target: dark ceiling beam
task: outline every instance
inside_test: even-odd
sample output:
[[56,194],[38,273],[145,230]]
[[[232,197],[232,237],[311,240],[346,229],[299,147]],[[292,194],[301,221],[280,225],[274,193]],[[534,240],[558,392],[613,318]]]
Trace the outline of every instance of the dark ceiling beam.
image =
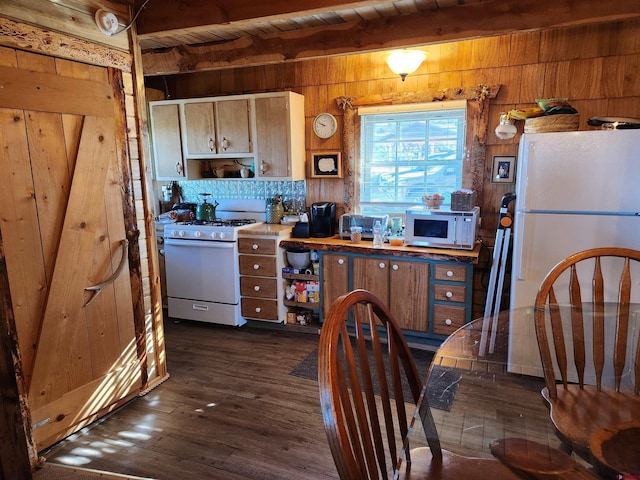
[[391,17],[349,24],[314,28],[246,38],[218,44],[198,46],[179,46],[163,51],[142,53],[144,74],[148,76],[182,73],[287,62],[328,56],[381,50],[406,46],[422,45],[505,34],[522,31],[622,20],[640,16],[639,0],[617,0],[613,2],[598,0],[498,0],[464,6],[448,8],[410,15]]
[[207,30],[213,25],[226,25],[233,27],[276,19],[292,18],[329,12],[341,9],[360,8],[388,2],[388,0],[363,0],[359,1],[339,0],[270,0],[266,1],[246,0],[219,0],[215,2],[199,0],[151,0],[149,4],[142,10],[136,22],[136,26],[140,39],[152,38],[159,32],[166,34],[196,33]]

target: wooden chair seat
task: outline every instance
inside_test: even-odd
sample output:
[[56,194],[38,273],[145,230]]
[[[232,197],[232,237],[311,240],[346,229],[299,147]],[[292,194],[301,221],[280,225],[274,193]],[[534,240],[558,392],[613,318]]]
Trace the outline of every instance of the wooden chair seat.
[[490,445],[491,452],[495,457],[514,471],[522,478],[541,480],[563,479],[584,480],[593,480],[600,478],[590,470],[576,462],[574,458],[560,450],[528,440],[519,438],[504,438],[492,441]]
[[449,480],[453,479],[470,480],[480,480],[515,479],[520,478],[503,464],[492,458],[477,458],[461,456],[446,450],[442,450],[442,463],[434,461],[429,447],[411,449],[411,464],[401,470],[399,479],[408,480]]
[[618,424],[596,431],[591,437],[590,444],[592,454],[599,464],[599,468],[603,474],[608,477],[616,477],[622,474],[631,477],[636,477],[640,476],[640,425],[639,420],[631,422]]
[[632,392],[618,392],[608,389],[597,390],[595,386],[585,385],[582,389],[577,385],[570,384],[565,388],[561,387],[557,389],[557,398],[552,400],[546,387],[542,390],[542,395],[549,405],[551,418],[555,426],[568,441],[578,450],[589,444],[593,432],[610,426],[635,420],[640,422],[640,398]]

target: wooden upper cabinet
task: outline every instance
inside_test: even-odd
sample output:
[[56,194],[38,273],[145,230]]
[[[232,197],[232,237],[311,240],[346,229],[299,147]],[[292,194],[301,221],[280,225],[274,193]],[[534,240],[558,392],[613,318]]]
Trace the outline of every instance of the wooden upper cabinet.
[[252,150],[252,145],[250,132],[249,99],[232,100],[212,101],[184,104],[184,129],[186,156],[191,157],[202,156],[208,158],[225,157],[250,154]]
[[225,154],[247,154],[252,152],[252,144],[250,132],[250,116],[249,101],[246,99],[239,99],[235,100],[224,100],[216,102],[218,129],[217,153],[222,155]]
[[216,146],[214,116],[214,106],[213,102],[205,102],[201,103],[188,103],[184,105],[185,131],[185,142],[188,155],[211,154],[216,153]]
[[155,168],[155,178],[158,180],[185,180],[187,175],[183,156],[180,131],[179,103],[163,103],[161,104],[150,104],[150,117]]
[[257,171],[260,178],[266,179],[285,178],[293,180],[304,180],[305,145],[304,130],[305,121],[304,114],[304,96],[290,92],[280,92],[266,96],[256,96],[255,101],[256,134],[257,142]]
[[253,163],[255,175],[254,180],[303,180],[305,176],[304,96],[291,92],[275,92],[269,93],[150,102],[151,132],[153,138],[157,180],[202,179],[200,160],[218,160],[222,163],[241,158],[243,166]]

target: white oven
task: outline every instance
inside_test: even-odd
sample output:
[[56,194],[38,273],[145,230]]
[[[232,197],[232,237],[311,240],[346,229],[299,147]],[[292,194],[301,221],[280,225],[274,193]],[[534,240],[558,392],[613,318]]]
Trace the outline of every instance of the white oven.
[[221,324],[239,326],[246,323],[240,310],[239,260],[237,239],[239,230],[264,219],[265,202],[244,200],[231,203],[220,200],[219,209],[222,205],[223,210],[216,210],[216,220],[208,222],[184,222],[166,225],[164,229],[164,244],[167,293],[167,305],[169,317]]
[[241,325],[245,323],[240,317],[239,294],[239,275],[237,242],[190,240],[179,238],[165,238],[165,266],[167,278],[168,306],[170,317],[183,318],[208,322],[232,325]]

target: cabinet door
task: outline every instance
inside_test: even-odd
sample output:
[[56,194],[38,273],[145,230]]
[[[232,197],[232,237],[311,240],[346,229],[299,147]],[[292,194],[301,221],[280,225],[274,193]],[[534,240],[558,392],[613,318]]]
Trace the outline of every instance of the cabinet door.
[[214,121],[214,105],[211,101],[201,103],[185,103],[184,108],[186,139],[186,150],[189,155],[208,154],[216,153]]
[[179,115],[179,108],[178,104],[159,104],[150,106],[151,131],[154,149],[154,156],[157,180],[180,180],[186,178],[181,143]]
[[248,153],[252,152],[250,133],[249,110],[249,102],[245,99],[240,99],[236,100],[225,100],[216,102],[217,120],[217,154]]
[[322,257],[322,297],[324,317],[328,314],[329,309],[336,299],[349,291],[349,265],[347,256],[339,254],[324,254]]
[[289,139],[289,120],[288,103],[286,97],[255,98],[256,126],[257,138],[259,139],[258,150],[259,171],[261,177],[290,177]]
[[390,261],[386,259],[380,259],[358,256],[353,258],[353,289],[365,289],[377,296],[385,305],[389,305],[389,267]]
[[402,329],[426,332],[428,328],[429,282],[429,263],[410,261],[401,261],[393,259],[390,263],[389,276],[389,308]]

